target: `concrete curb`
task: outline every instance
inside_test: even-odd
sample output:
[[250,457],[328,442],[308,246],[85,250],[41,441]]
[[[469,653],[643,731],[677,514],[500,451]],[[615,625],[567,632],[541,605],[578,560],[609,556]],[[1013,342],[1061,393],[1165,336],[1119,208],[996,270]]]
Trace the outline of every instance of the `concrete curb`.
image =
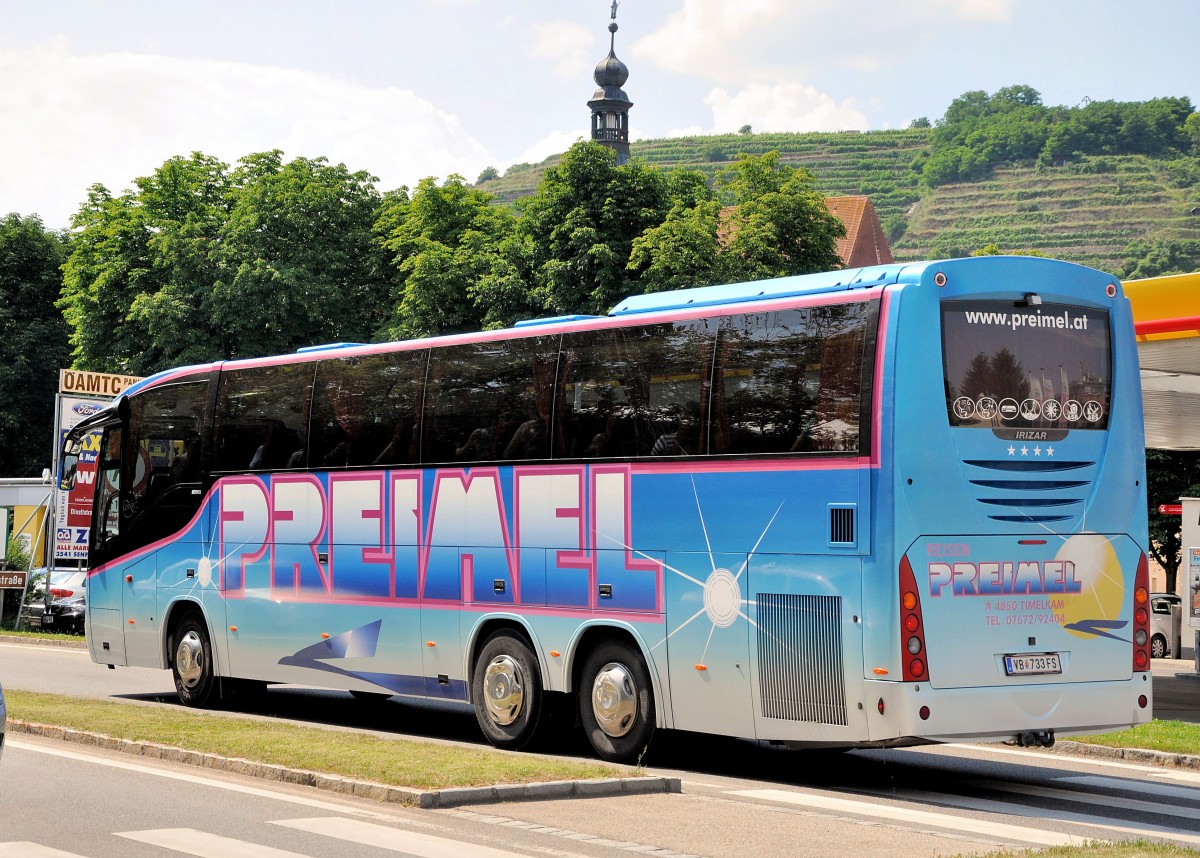
[[27,637],[16,635],[0,633],[0,643],[46,646],[87,650],[86,639],[81,636],[77,639],[58,639]]
[[198,752],[160,744],[125,740],[59,726],[32,723],[9,718],[8,732],[32,735],[179,764],[184,764],[281,783],[306,786],[367,800],[433,809],[502,802],[639,795],[682,792],[680,778],[641,777],[494,785],[482,787],[450,788],[438,790],[422,790],[354,779],[335,775]]
[[1124,761],[1132,764],[1184,769],[1200,771],[1200,755],[1180,754],[1133,748],[1117,748],[1065,740],[1057,742],[1052,748],[1045,749],[1048,753],[1072,756]]

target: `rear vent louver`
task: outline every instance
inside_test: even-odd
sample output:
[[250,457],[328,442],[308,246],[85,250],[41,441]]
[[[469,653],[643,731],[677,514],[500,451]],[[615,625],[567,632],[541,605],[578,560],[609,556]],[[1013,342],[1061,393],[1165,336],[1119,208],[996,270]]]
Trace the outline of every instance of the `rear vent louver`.
[[857,544],[856,533],[856,510],[854,505],[829,505],[829,545],[840,547],[852,547]]
[[760,670],[760,705],[764,717],[784,720],[839,725],[847,725],[841,632],[841,598],[835,596],[756,594],[757,641]]
[[[976,500],[984,506],[990,519],[1008,523],[1048,523],[1068,521],[1081,515],[1091,482],[1091,474],[1084,470],[1094,468],[1095,462],[1023,458],[987,460],[965,460],[964,464],[992,474],[982,473],[969,481],[976,489]],[[1083,472],[1069,475],[1076,479],[1062,479],[1062,475],[1070,471]],[[1040,446],[1033,454],[1042,455]],[[1024,455],[1030,455],[1027,447]]]

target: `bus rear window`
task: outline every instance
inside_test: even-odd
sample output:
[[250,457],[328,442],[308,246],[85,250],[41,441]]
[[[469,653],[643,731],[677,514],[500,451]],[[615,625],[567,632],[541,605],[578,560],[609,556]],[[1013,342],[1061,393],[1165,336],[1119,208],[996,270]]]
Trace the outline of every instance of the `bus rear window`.
[[1061,304],[1026,305],[1008,300],[967,300],[942,302],[942,338],[947,407],[951,427],[1099,430],[1108,428],[1111,380],[1109,319],[1106,310]]

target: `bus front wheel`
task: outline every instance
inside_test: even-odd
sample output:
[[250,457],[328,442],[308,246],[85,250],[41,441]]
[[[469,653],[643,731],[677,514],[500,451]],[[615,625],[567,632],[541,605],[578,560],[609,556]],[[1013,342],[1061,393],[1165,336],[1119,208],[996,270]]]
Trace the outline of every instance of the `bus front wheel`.
[[174,636],[172,671],[177,692],[181,702],[190,707],[206,707],[217,698],[217,683],[213,671],[212,648],[206,626],[200,614],[190,613],[180,621]]
[[536,658],[526,643],[510,632],[501,631],[494,634],[487,640],[476,661],[472,684],[471,698],[481,730],[492,745],[501,749],[516,750],[528,745],[536,730],[542,709],[542,683]]
[[579,691],[580,716],[587,737],[598,756],[610,763],[635,763],[647,749],[655,729],[654,703],[649,674],[642,656],[633,647],[618,641],[606,641],[591,653],[584,664]]

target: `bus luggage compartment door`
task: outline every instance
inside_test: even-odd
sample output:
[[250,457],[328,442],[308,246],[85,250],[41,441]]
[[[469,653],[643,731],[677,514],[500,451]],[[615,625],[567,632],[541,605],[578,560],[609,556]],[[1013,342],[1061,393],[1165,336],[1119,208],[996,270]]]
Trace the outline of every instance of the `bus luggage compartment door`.
[[749,624],[746,618],[746,554],[670,553],[663,558],[664,567],[676,571],[667,575],[665,583],[668,608],[667,646],[674,728],[747,737],[754,735],[749,648]]

